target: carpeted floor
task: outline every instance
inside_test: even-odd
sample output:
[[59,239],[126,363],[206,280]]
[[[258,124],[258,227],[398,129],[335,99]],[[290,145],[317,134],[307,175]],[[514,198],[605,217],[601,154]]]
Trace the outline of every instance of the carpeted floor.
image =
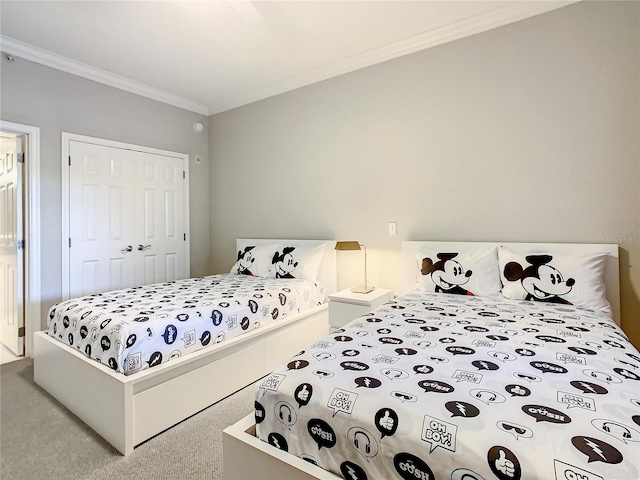
[[33,362],[29,358],[0,366],[0,476],[1,480],[118,479],[162,480],[167,479],[222,479],[222,430],[253,411],[254,384],[249,386],[138,446],[132,455],[124,457],[64,407],[33,382]]

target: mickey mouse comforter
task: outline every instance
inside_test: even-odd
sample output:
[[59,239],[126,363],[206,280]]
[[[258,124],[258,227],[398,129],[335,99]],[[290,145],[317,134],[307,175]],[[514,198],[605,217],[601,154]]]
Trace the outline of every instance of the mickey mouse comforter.
[[354,321],[305,350],[263,380],[256,393],[255,413],[258,438],[347,479],[500,480],[538,479],[545,480],[637,480],[640,476],[640,354],[607,315],[567,306],[476,297],[413,292]]
[[48,334],[103,364],[125,374],[132,374],[266,325],[303,312],[322,304],[325,296],[324,288],[320,283],[297,279],[273,279],[233,274],[220,274],[101,293],[65,301],[53,306],[49,311]]

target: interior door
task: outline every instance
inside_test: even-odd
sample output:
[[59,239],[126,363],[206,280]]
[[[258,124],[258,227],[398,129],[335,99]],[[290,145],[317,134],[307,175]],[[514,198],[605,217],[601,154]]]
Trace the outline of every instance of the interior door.
[[71,141],[69,149],[70,155],[69,178],[69,210],[70,238],[69,293],[71,297],[125,288],[135,285],[135,216],[134,212],[135,198],[135,151],[81,142]]
[[16,355],[20,356],[24,355],[24,253],[23,246],[18,243],[24,239],[23,222],[23,168],[18,156],[22,154],[22,137],[2,132],[0,136],[0,319],[0,338],[2,343]]
[[136,152],[136,224],[137,228],[136,239],[136,280],[139,285],[175,280],[186,276],[185,263],[184,193],[183,162],[180,158],[140,152]]

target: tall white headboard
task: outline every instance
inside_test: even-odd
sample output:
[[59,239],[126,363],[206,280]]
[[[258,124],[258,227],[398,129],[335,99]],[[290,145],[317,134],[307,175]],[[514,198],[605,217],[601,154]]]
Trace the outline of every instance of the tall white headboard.
[[424,247],[445,251],[449,250],[488,247],[502,245],[516,253],[524,251],[529,251],[533,248],[542,250],[551,254],[566,254],[606,252],[608,254],[605,261],[604,272],[604,280],[607,299],[611,306],[614,320],[619,326],[621,321],[620,314],[619,257],[617,244],[566,244],[544,243],[518,243],[496,242],[439,242],[417,241],[405,241],[401,243],[402,255],[402,293],[407,293],[415,288],[417,269],[417,262],[416,255],[419,250]]
[[284,242],[291,246],[304,246],[309,247],[324,244],[325,250],[320,268],[318,274],[318,281],[323,284],[327,295],[337,292],[337,267],[335,246],[336,240],[311,240],[289,239],[237,239],[236,244],[236,251],[240,248],[240,244],[245,243],[250,243],[256,245],[262,245],[271,244],[279,242]]

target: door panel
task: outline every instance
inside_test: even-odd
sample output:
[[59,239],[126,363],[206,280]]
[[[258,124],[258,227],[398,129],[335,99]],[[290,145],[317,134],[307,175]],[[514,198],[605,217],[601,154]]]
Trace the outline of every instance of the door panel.
[[69,168],[70,180],[69,216],[71,245],[70,256],[70,297],[78,296],[124,288],[135,285],[135,262],[134,258],[135,228],[134,219],[135,159],[132,151],[72,141],[70,145],[71,164]]
[[24,251],[18,247],[18,242],[24,238],[23,225],[23,199],[22,194],[23,178],[22,165],[18,160],[18,156],[22,151],[22,138],[15,135],[2,133],[0,139],[1,143],[0,152],[0,330],[0,341],[15,354],[19,356],[24,355],[24,337],[19,337],[19,331],[24,325]]

